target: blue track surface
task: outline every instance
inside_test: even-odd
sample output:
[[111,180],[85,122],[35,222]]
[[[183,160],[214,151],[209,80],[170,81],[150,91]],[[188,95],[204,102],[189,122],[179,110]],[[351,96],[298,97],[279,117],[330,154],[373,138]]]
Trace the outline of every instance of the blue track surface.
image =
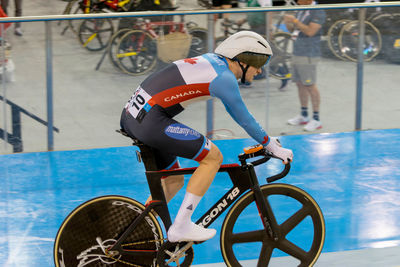
[[[285,147],[293,148],[295,157],[291,172],[282,182],[293,184],[303,189],[312,195],[320,205],[326,220],[326,241],[323,252],[327,252],[396,246],[400,246],[400,129],[342,133],[290,136],[280,138]],[[144,202],[148,196],[148,187],[143,174],[144,169],[136,160],[135,149],[131,147],[4,155],[0,155],[0,266],[23,266],[40,267],[53,266],[52,251],[54,238],[63,219],[78,204],[96,196],[111,194],[124,195]],[[222,261],[218,236],[204,244],[195,246],[195,257],[194,264],[218,262]],[[201,214],[231,186],[227,176],[219,174],[196,211],[194,217]],[[241,153],[243,147],[254,144],[250,139],[215,141],[224,156],[224,163],[237,163],[237,154]],[[266,176],[271,175],[281,168],[281,163],[276,161],[257,168],[260,182],[264,183]],[[171,203],[170,209],[174,217],[184,195],[182,190]],[[181,160],[182,167],[190,167],[191,162],[187,160]],[[213,226],[219,230],[223,219],[219,218]],[[299,236],[296,242],[303,242]]]

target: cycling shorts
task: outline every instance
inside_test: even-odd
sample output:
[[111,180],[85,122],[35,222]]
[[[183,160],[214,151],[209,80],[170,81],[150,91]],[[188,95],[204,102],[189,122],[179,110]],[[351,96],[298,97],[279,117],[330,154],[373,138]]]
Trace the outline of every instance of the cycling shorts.
[[137,139],[154,149],[157,167],[159,170],[166,169],[170,169],[176,166],[177,160],[177,156],[198,161],[199,162],[206,156],[211,148],[211,141],[198,132],[183,124],[171,118],[164,109],[155,104],[149,111],[140,121],[136,119],[128,112],[124,109],[121,115],[121,128],[126,131],[128,135]]

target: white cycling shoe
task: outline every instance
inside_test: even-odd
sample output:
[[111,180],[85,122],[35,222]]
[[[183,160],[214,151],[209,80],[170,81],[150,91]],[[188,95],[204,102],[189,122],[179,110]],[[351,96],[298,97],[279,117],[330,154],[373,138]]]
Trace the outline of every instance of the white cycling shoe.
[[169,229],[167,234],[168,236],[168,240],[171,242],[195,241],[205,241],[210,239],[214,237],[216,233],[216,229],[207,229],[197,225],[190,221],[190,225],[186,225],[182,227],[178,226],[174,223]]

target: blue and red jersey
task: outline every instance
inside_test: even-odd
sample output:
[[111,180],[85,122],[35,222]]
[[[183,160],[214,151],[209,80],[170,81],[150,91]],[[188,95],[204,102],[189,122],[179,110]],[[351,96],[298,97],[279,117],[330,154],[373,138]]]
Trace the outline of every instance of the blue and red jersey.
[[221,100],[230,115],[252,138],[263,145],[267,145],[269,141],[268,135],[250,113],[244,103],[239,90],[237,79],[231,71],[225,58],[212,53],[208,53],[197,57],[184,59],[176,61],[169,65],[164,69],[150,75],[143,81],[129,101],[126,106],[127,110],[134,118],[138,118],[147,112],[155,105],[162,107],[168,114],[169,116],[173,117],[183,111],[185,107],[194,101],[208,99],[211,97],[215,97]]

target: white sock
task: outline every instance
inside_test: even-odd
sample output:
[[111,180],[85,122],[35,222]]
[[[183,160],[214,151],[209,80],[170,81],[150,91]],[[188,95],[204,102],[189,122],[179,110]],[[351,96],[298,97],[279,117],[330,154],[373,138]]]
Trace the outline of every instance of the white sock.
[[186,193],[177,215],[175,219],[174,224],[181,226],[188,225],[191,221],[191,217],[202,197],[200,196],[195,195],[187,191],[186,192]]
[[202,197],[186,192],[185,196],[174,222],[169,229],[167,234],[170,242],[193,241],[204,241],[214,237],[216,233],[216,229],[206,229],[195,224],[191,221],[191,217],[195,209],[200,201]]

